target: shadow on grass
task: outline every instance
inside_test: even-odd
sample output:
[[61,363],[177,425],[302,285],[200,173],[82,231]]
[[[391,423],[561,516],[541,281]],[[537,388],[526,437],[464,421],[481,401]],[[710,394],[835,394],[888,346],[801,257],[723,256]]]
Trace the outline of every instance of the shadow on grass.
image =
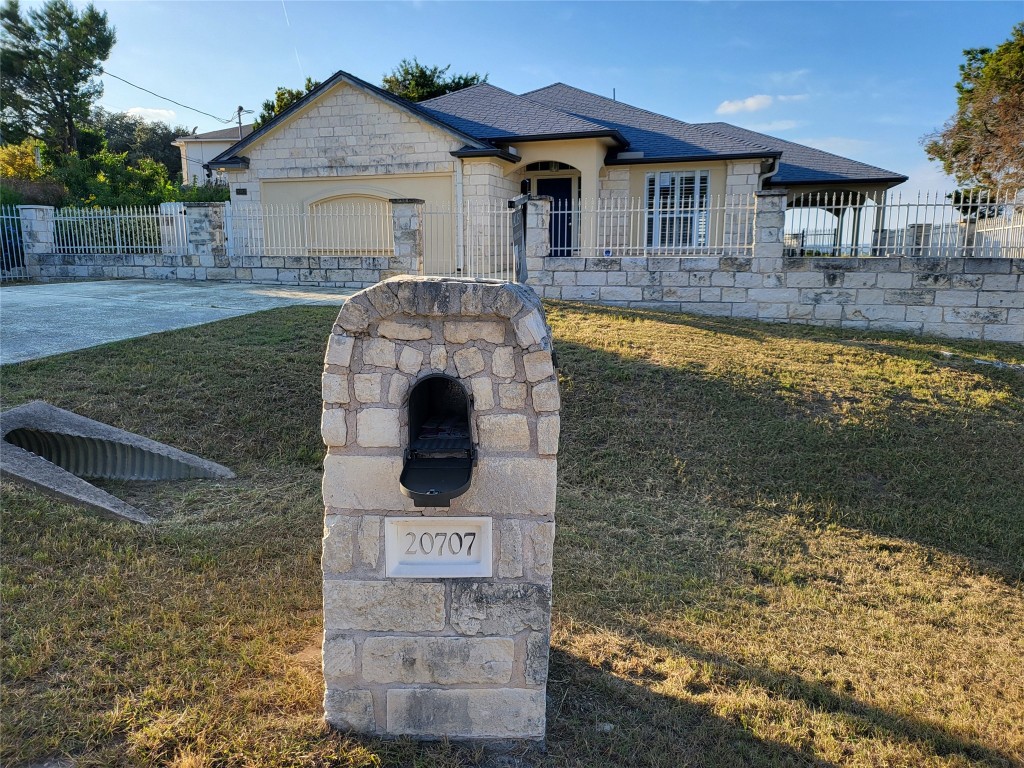
[[[740,713],[728,718],[714,713],[710,704],[661,695],[640,684],[623,679],[563,651],[552,649],[549,688],[549,743],[555,755],[572,757],[578,765],[711,766],[751,765],[764,766],[805,765],[824,766],[832,764],[815,756],[810,742],[804,750],[753,736]],[[853,727],[859,737],[909,745],[925,754],[943,758],[960,757],[989,766],[1014,766],[1016,757],[959,737],[921,719],[871,706],[822,684],[811,682],[792,674],[746,664],[682,643],[670,637],[644,631],[639,637],[666,656],[683,657],[712,667],[716,683],[735,691],[751,685],[762,688],[774,698],[799,702],[818,715],[825,713]],[[699,696],[703,687],[695,684],[694,691]],[[806,730],[813,734],[810,723],[802,723]],[[600,726],[606,722],[615,728],[606,730]]]
[[685,766],[828,766],[832,764],[804,751],[755,736],[737,720],[716,715],[708,705],[661,695],[643,686],[613,675],[563,651],[552,648],[549,677],[548,745],[552,764],[562,766],[647,766],[651,768],[681,768]]
[[[1015,403],[992,410],[918,400],[911,392],[876,391],[860,399],[855,385],[846,395],[764,377],[758,380],[710,371],[701,360],[688,360],[673,368],[563,340],[558,344],[563,394],[560,478],[563,487],[603,496],[674,497],[683,502],[704,499],[719,507],[797,517],[811,523],[834,523],[907,539],[980,561],[1012,584],[1024,576],[1024,526],[1020,506],[1024,484],[1019,458],[1024,452],[1024,409]],[[1019,382],[1013,398],[1024,399],[1024,382]]]

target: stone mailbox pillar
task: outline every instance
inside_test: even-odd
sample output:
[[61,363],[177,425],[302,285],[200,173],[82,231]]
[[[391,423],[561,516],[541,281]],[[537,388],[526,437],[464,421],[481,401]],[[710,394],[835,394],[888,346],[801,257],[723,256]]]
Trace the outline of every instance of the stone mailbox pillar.
[[544,739],[545,697],[550,629],[551,583],[560,398],[552,361],[551,338],[538,297],[525,286],[497,281],[399,276],[357,293],[342,307],[328,344],[324,368],[322,433],[328,449],[324,477],[325,523],[323,557],[325,716],[332,726],[368,734],[479,740]]

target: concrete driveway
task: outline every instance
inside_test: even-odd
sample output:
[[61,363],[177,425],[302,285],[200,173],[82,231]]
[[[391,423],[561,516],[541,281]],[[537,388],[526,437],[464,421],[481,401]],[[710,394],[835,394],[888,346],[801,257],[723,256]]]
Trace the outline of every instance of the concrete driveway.
[[0,364],[19,362],[178,328],[188,327],[275,308],[299,304],[340,305],[354,290],[246,284],[129,280],[3,286],[0,290]]

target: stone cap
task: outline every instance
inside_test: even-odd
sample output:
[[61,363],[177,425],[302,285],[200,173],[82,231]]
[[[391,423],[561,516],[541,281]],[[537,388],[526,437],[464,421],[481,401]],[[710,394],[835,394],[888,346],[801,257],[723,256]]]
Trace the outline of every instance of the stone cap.
[[545,321],[540,299],[534,291],[526,285],[499,280],[478,278],[431,277],[400,275],[378,283],[351,296],[340,309],[333,333],[354,336],[367,334],[371,324],[398,315],[440,318],[457,317],[494,316],[508,319],[515,330],[520,346],[527,349],[551,349],[551,332]]
[[424,204],[426,200],[414,198],[396,198],[388,200],[392,204]]

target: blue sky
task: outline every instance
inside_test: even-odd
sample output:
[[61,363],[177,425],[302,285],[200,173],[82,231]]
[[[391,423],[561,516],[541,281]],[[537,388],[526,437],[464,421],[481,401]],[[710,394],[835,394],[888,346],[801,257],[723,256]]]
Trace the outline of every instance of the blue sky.
[[[949,189],[953,185],[923,153],[919,137],[938,128],[955,111],[955,86],[964,48],[998,46],[1024,16],[1022,2],[661,2],[651,3],[587,2],[305,2],[282,0],[223,2],[135,2],[96,2],[117,29],[118,41],[105,67],[111,72],[198,109],[227,118],[238,104],[256,110],[278,85],[297,87],[307,75],[322,80],[341,68],[375,84],[404,57],[416,56],[425,64],[452,64],[452,72],[486,72],[493,84],[517,93],[561,81],[639,106],[691,122],[721,120],[865,161],[912,177],[904,189]],[[128,110],[206,131],[224,124],[106,78],[102,105],[113,110]]]

